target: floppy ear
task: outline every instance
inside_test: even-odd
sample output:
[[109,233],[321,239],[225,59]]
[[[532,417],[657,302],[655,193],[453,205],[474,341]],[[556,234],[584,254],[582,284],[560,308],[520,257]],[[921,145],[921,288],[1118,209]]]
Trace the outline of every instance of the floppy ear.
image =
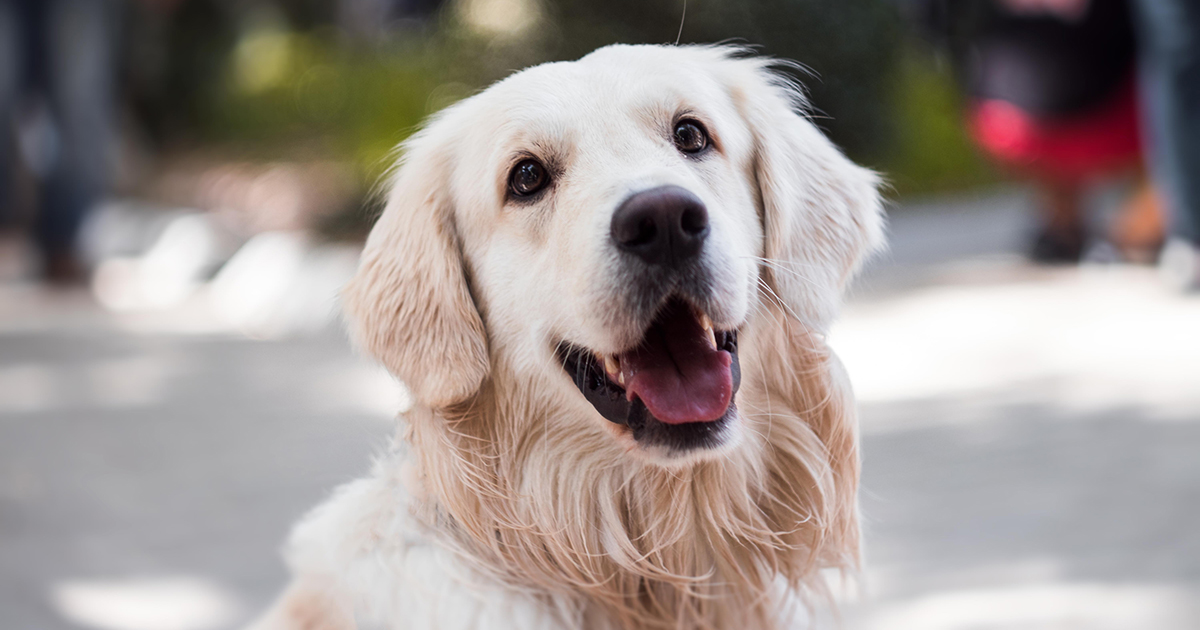
[[357,273],[342,294],[354,341],[382,362],[396,376],[404,382],[419,402],[437,409],[464,400],[477,390],[490,371],[484,327],[469,290],[448,191],[450,160],[431,135],[421,133],[406,144],[405,156],[394,178],[385,209],[367,239]]
[[813,328],[824,332],[836,312],[841,293],[868,253],[881,249],[884,242],[882,204],[877,189],[880,180],[876,174],[849,161],[814,125],[799,113],[804,103],[800,91],[785,78],[769,68],[769,58],[729,59],[734,68],[727,78],[734,103],[749,126],[753,140],[753,174],[759,190],[764,234],[765,279],[789,312]]

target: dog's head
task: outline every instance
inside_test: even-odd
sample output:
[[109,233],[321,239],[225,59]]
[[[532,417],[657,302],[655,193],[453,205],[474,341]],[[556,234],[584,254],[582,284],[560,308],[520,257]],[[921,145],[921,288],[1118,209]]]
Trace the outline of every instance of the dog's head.
[[798,92],[763,60],[720,47],[612,46],[573,62],[546,64],[523,71],[443,111],[408,143],[385,209],[368,241],[359,273],[344,296],[357,340],[407,384],[419,403],[438,410],[469,400],[500,367],[557,402],[562,422],[578,422],[580,432],[600,426],[627,450],[662,461],[701,458],[737,441],[739,420],[736,402],[741,376],[738,339],[769,302],[814,332],[825,330],[844,286],[864,255],[882,242],[882,224],[876,176],[848,161],[800,112]]

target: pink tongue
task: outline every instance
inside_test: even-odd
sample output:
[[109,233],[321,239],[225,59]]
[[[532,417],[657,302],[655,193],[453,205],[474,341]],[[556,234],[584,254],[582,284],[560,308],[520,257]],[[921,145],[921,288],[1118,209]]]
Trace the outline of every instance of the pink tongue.
[[618,357],[625,376],[627,398],[632,401],[636,395],[657,419],[668,424],[714,421],[720,418],[728,407],[732,396],[731,355],[726,351],[712,349],[707,339],[707,335],[687,305],[672,303],[658,317],[639,347]]

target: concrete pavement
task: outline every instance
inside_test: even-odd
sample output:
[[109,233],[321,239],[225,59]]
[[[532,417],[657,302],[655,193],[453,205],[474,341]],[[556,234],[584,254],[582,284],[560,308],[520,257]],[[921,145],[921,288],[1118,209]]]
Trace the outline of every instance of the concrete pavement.
[[[1200,629],[1200,297],[1183,298],[1160,289],[1151,270],[1119,267],[1051,270],[1029,268],[1015,254],[1023,227],[1020,196],[1006,193],[903,209],[893,215],[893,253],[871,267],[830,340],[852,373],[861,402],[868,567],[863,593],[846,610],[847,627],[860,629]],[[337,484],[363,473],[392,432],[391,417],[404,396],[383,372],[353,355],[337,331],[270,341],[254,340],[215,324],[197,303],[151,314],[110,314],[80,294],[55,294],[10,282],[0,285],[0,627],[18,629],[202,630],[235,627],[267,602],[286,579],[276,551],[290,524]]]

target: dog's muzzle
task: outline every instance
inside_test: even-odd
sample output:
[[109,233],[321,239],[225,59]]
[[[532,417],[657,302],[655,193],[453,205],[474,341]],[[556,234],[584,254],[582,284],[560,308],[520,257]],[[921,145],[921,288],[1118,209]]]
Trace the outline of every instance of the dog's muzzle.
[[715,331],[707,317],[682,300],[673,298],[664,305],[639,344],[631,350],[613,355],[607,355],[565,344],[559,346],[559,358],[573,382],[600,415],[611,422],[628,427],[636,441],[647,446],[662,446],[676,452],[718,446],[723,433],[736,411],[733,399],[740,385],[741,374],[737,345],[737,331]]
[[674,451],[717,446],[735,411],[733,401],[740,382],[736,330],[715,330],[711,319],[701,308],[705,274],[699,260],[710,229],[706,207],[695,195],[678,186],[664,186],[635,194],[624,201],[612,216],[611,240],[624,259],[632,291],[643,305],[651,304],[653,316],[636,346],[616,354],[603,354],[567,344],[560,345],[558,354],[567,373],[589,402],[607,420],[629,428],[635,440],[647,446],[662,446]]

